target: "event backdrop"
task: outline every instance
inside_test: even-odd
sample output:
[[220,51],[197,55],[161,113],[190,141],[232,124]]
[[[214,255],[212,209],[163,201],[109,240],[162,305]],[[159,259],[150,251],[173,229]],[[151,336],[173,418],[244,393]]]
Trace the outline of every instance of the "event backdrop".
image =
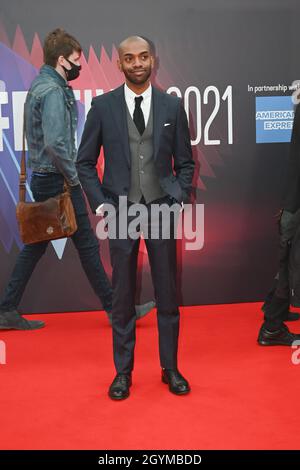
[[[112,0],[108,1],[86,0],[53,0],[49,2],[2,0],[0,10],[0,289],[4,288],[21,247],[15,216],[15,208],[18,198],[18,181],[22,136],[22,108],[27,91],[42,62],[42,43],[46,33],[57,27],[63,27],[78,38],[84,48],[81,77],[73,83],[80,115],[77,138],[79,142],[92,97],[119,86],[123,79],[116,66],[118,42],[130,35],[142,35],[152,40],[155,46],[156,66],[152,83],[168,92],[182,96],[189,119],[196,170],[194,180],[194,200],[204,205],[204,220],[199,229],[204,238],[202,249],[187,251],[184,243],[178,246],[179,264],[179,301],[185,305],[262,300],[276,271],[277,251],[277,236],[274,215],[280,207],[294,111],[292,96],[295,86],[293,82],[299,78],[298,53],[300,42],[298,31],[300,3],[292,0],[279,1],[185,0]],[[34,273],[21,304],[22,312],[45,312],[99,309],[101,305],[85,279],[77,254],[70,240],[53,242]],[[147,301],[153,294],[146,251],[141,243],[138,301]],[[106,240],[99,245],[107,271],[111,274],[108,244]],[[98,221],[91,215],[94,228]],[[28,188],[28,201],[32,197]],[[99,174],[103,171],[100,163]]]

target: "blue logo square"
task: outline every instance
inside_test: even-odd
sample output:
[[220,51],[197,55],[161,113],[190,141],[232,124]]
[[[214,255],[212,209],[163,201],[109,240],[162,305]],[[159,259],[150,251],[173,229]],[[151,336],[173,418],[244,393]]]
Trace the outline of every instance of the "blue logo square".
[[267,143],[290,142],[294,116],[294,105],[290,96],[270,96],[266,97],[256,97],[256,143]]

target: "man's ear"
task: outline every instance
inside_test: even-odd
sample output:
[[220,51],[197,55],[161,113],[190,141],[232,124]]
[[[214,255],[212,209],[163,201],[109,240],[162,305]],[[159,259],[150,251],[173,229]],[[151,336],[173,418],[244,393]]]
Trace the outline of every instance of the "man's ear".
[[63,66],[64,62],[65,59],[63,55],[59,56],[57,60],[57,64]]
[[123,72],[122,64],[121,63],[119,59],[117,59],[117,65],[120,71]]

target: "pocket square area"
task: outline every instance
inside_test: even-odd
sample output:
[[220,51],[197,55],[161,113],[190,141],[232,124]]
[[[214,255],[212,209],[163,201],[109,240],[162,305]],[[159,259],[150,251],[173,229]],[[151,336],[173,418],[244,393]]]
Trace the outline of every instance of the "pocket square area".
[[164,127],[170,126],[172,124],[170,123],[166,123],[165,122]]

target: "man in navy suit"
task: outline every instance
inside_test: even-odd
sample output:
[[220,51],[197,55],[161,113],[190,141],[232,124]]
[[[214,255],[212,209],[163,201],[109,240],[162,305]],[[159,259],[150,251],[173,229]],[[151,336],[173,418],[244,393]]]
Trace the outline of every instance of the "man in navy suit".
[[[127,209],[135,203],[142,204],[149,210],[155,205],[179,206],[189,201],[194,170],[187,117],[179,98],[160,91],[151,85],[150,79],[154,64],[154,58],[150,44],[143,38],[136,36],[125,39],[120,45],[118,65],[125,77],[125,84],[113,91],[94,98],[86,122],[78,154],[77,166],[79,177],[93,212],[101,215],[105,214],[105,203],[113,203],[117,208],[120,195],[127,197]],[[115,400],[127,399],[132,381],[132,373],[134,361],[135,325],[134,305],[136,286],[137,258],[140,239],[129,236],[109,239],[113,276],[113,303],[112,314],[114,361],[117,374],[109,389],[109,396]],[[189,382],[178,371],[177,358],[179,327],[179,312],[176,297],[176,217],[170,221],[171,237],[145,238],[149,259],[157,306],[160,360],[162,371],[162,381],[168,385],[170,391],[178,395],[187,394],[190,390]],[[104,150],[105,168],[102,183],[98,177],[96,166],[102,146]],[[120,205],[115,218],[120,219]],[[149,218],[149,227],[153,224]]]

